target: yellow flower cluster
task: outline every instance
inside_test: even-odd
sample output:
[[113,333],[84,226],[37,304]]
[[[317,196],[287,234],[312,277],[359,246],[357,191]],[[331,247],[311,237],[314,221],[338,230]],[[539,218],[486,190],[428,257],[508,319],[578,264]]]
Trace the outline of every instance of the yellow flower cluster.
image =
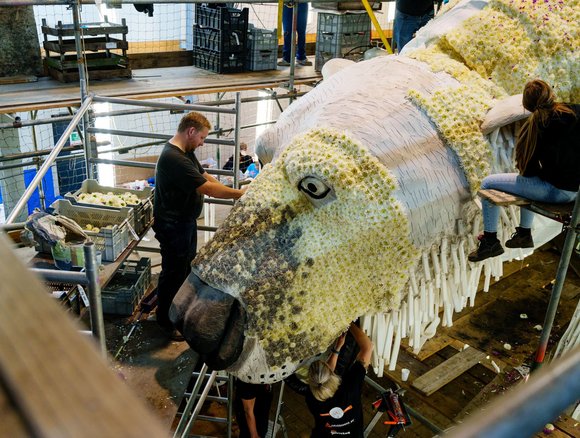
[[580,13],[580,4],[578,0],[567,1],[541,0],[492,0],[487,8],[464,22],[463,25],[446,34],[444,38],[449,46],[462,57],[466,64],[484,77],[493,81],[511,94],[520,94],[524,83],[533,78],[540,77],[553,84],[559,98],[566,101],[574,101],[573,93],[578,93],[578,71],[580,67],[578,51],[580,43],[579,31]]
[[274,163],[267,166],[259,175],[210,242],[202,248],[194,263],[197,274],[211,285],[241,297],[247,309],[248,320],[246,336],[258,339],[272,371],[322,352],[353,319],[366,312],[377,312],[399,307],[399,293],[408,279],[408,267],[413,265],[419,254],[409,239],[409,224],[402,205],[392,196],[397,184],[392,175],[365,147],[343,134],[327,130],[315,130],[296,138]]
[[[462,85],[456,88],[445,89],[437,91],[427,98],[415,91],[410,92],[411,99],[417,104],[426,110],[428,114],[434,121],[440,131],[458,155],[469,182],[471,191],[475,193],[479,189],[482,179],[490,174],[491,147],[479,129],[480,122],[491,105],[491,98],[478,89]],[[448,110],[453,107],[453,112]],[[461,101],[461,105],[456,104]]]
[[473,192],[477,191],[481,179],[489,169],[489,145],[480,132],[479,127],[487,110],[491,107],[493,100],[522,92],[524,84],[532,78],[542,78],[552,85],[559,99],[568,102],[580,101],[579,73],[580,69],[580,0],[563,1],[545,0],[491,0],[486,8],[465,21],[425,49],[413,51],[410,56],[429,65],[434,72],[445,71],[460,82],[460,87],[441,89],[429,96],[410,91],[411,98],[428,112],[450,145],[459,156]]
[[128,205],[136,205],[140,203],[140,199],[134,194],[127,192],[117,194],[110,192],[106,193],[95,192],[91,193],[82,193],[78,195],[78,201],[83,203],[119,207],[124,207]]

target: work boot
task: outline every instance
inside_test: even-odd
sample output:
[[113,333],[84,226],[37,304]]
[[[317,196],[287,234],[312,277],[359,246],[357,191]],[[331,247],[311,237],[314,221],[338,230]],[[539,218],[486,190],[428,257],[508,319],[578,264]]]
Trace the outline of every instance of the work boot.
[[297,64],[301,66],[311,66],[313,65],[311,61],[306,58],[303,60],[297,60]]
[[290,66],[290,62],[284,59],[280,59],[282,60],[278,61],[277,65],[280,66],[287,67],[285,66]]
[[505,246],[509,248],[530,248],[534,247],[534,244],[530,229],[528,228],[516,227],[516,232],[512,234],[511,238],[505,242]]
[[479,241],[479,245],[477,250],[472,252],[468,256],[468,261],[475,262],[482,261],[488,258],[498,256],[504,253],[504,250],[499,240],[495,237],[489,237],[485,235],[481,235],[478,237]]

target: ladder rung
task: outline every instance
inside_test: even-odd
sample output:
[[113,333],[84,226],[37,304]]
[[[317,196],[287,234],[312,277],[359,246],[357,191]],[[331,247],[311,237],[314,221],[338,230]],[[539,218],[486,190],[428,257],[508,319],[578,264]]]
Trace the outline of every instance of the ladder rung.
[[[209,394],[206,398],[206,400],[221,402],[228,402],[228,398],[227,397],[209,396]],[[183,395],[189,398],[190,396],[191,398],[191,393],[189,392],[187,392]],[[196,398],[199,398],[201,394],[197,394]]]
[[203,415],[199,415],[197,418],[200,420],[211,422],[221,423],[223,424],[227,424],[227,418],[219,417],[215,417]]
[[[228,381],[229,379],[229,377],[225,376],[216,376],[215,379],[215,381]],[[194,372],[193,371],[192,376],[199,377],[200,375],[200,373],[198,372]],[[206,378],[210,376],[210,374],[205,374],[204,377]]]

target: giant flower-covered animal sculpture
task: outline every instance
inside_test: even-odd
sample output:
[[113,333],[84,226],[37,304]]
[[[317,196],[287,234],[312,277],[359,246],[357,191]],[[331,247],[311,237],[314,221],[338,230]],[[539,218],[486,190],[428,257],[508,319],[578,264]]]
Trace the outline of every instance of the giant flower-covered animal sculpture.
[[[401,55],[381,57],[345,67],[287,109],[276,124],[259,139],[259,149],[273,159],[250,186],[210,242],[202,248],[193,264],[193,271],[173,302],[172,318],[192,348],[199,352],[211,368],[226,369],[247,382],[276,382],[294,371],[300,364],[325,351],[350,322],[362,316],[363,326],[375,342],[374,366],[379,373],[387,365],[394,369],[401,339],[406,337],[417,351],[439,324],[452,325],[452,313],[473,302],[482,271],[488,288],[490,276],[501,276],[501,258],[472,265],[465,255],[474,248],[481,221],[476,195],[481,179],[491,172],[512,169],[514,127],[508,123],[526,116],[519,105],[512,111],[509,96],[520,93],[528,79],[539,77],[550,82],[562,101],[580,101],[579,1],[519,0],[457,1],[425,28]],[[513,229],[515,215],[508,210],[502,216],[504,229]],[[537,229],[534,239],[541,243],[553,235],[548,231],[541,240]],[[508,252],[508,258],[526,255],[519,250]]]

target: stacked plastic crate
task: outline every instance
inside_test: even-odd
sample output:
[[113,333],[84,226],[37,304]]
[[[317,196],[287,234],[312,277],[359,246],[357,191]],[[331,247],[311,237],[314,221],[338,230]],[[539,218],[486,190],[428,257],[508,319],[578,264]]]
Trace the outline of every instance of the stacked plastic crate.
[[273,70],[277,68],[277,58],[278,46],[277,29],[269,30],[256,28],[250,24],[248,30],[248,52],[246,66],[247,70],[254,71]]
[[319,72],[325,63],[332,58],[343,58],[356,59],[369,47],[371,35],[371,22],[369,16],[365,13],[347,13],[343,14],[327,13],[318,13],[315,68]]
[[203,5],[196,5],[195,12],[195,20],[193,36],[193,56],[194,66],[218,73],[235,73],[244,71],[246,63],[246,48],[248,21],[248,8],[238,9],[227,7],[210,8]]

